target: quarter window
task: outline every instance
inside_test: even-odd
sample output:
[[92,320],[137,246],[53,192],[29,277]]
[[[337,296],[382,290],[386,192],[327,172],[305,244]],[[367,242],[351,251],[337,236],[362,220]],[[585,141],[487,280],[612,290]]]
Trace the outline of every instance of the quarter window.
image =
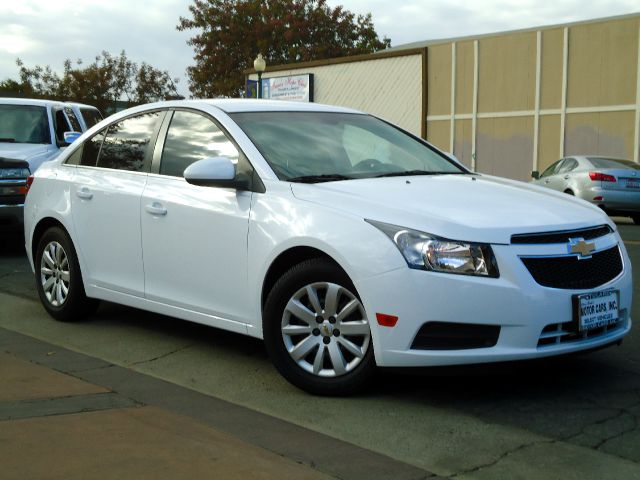
[[110,126],[103,142],[97,164],[98,167],[124,170],[129,171],[146,171],[152,149],[150,145],[155,133],[157,123],[160,117],[160,112],[150,112],[123,120]]
[[185,111],[175,111],[167,133],[161,160],[160,174],[182,177],[185,169],[191,164],[199,160],[210,157],[224,156],[236,163],[240,154],[235,146],[211,120],[199,114]]
[[101,146],[103,142],[105,135],[106,130],[102,130],[102,131],[92,137],[88,140],[84,142],[83,147],[81,160],[80,165],[89,166],[96,166],[97,161]]

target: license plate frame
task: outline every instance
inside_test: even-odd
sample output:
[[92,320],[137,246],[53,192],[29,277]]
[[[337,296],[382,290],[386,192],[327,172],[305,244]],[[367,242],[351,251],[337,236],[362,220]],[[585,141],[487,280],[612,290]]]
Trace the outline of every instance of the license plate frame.
[[[607,326],[616,323],[619,319],[620,309],[619,305],[620,293],[618,289],[606,289],[572,296],[573,316],[573,329],[577,332],[583,332]],[[611,302],[615,302],[614,306]]]

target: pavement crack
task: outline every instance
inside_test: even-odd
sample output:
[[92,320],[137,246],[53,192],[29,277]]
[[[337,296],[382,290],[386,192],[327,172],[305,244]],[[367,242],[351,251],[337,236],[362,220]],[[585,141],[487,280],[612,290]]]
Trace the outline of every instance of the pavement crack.
[[173,350],[168,352],[149,359],[137,361],[129,364],[126,366],[130,367],[138,365],[150,363],[167,357],[179,352],[187,349],[193,346],[193,344],[189,344]]
[[539,440],[527,443],[520,445],[514,449],[508,450],[499,455],[496,459],[490,462],[476,466],[472,468],[461,471],[447,477],[451,479],[457,478],[461,475],[464,475],[477,472],[484,469],[490,468],[496,465],[511,455],[530,447],[535,445],[547,443],[552,445],[556,441],[552,439],[546,439],[544,440]]

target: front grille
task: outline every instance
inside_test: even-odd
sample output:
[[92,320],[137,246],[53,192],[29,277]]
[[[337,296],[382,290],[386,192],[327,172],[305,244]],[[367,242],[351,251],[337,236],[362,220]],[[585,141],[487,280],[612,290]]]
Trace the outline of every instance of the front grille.
[[543,286],[562,289],[586,289],[598,287],[614,279],[622,272],[623,267],[622,258],[617,245],[612,248],[595,253],[589,258],[580,259],[576,256],[546,257],[525,257],[521,259],[537,283]]
[[624,328],[626,316],[626,309],[622,309],[618,321],[607,326],[581,332],[577,332],[571,327],[575,324],[573,322],[557,323],[547,325],[542,331],[537,344],[538,348],[542,347],[581,341],[604,336],[615,333]]
[[500,326],[492,325],[457,323],[447,322],[426,322],[419,330],[411,346],[411,349],[426,350],[457,350],[494,347],[497,343],[500,331]]
[[511,240],[511,244],[545,244],[568,243],[571,238],[582,238],[585,240],[589,240],[601,237],[611,233],[613,230],[607,225],[600,226],[587,228],[583,229],[563,231],[548,232],[528,234],[522,234],[512,235]]

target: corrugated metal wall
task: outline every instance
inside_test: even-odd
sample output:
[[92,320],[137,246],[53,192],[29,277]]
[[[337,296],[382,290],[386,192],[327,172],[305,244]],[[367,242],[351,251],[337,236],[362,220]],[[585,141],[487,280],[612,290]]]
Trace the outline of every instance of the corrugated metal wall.
[[597,154],[639,160],[640,80],[639,38],[640,15],[523,32],[516,32],[443,43],[428,46],[427,138],[441,148],[453,152],[466,164],[478,171],[527,181],[531,170],[541,170],[563,156],[575,154]]

